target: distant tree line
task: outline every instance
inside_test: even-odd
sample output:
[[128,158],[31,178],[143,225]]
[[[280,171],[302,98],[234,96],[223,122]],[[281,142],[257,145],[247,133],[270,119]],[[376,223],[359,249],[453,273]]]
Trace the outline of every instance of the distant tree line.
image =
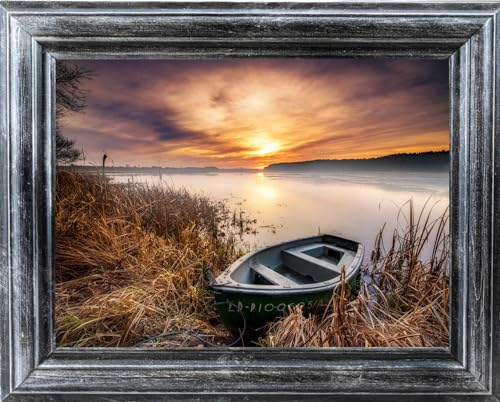
[[449,170],[449,151],[442,151],[415,153],[404,153],[394,154],[376,158],[360,159],[331,159],[272,164],[264,169],[267,171],[320,171],[343,170],[393,170],[397,169],[419,171],[445,171]]

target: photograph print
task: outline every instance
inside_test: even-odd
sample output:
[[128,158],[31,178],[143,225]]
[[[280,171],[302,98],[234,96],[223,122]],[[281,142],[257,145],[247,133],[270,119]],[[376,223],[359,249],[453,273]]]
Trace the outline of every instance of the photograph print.
[[58,60],[56,84],[56,331],[58,347],[233,347],[448,347],[449,329],[449,89],[447,60],[387,59],[333,59],[252,58],[207,60]]

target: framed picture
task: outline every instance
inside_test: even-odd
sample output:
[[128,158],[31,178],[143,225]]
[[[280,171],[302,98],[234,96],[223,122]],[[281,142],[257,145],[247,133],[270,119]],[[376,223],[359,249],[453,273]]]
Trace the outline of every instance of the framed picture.
[[[0,93],[1,287],[0,400],[48,400],[271,399],[364,400],[496,400],[500,399],[499,347],[499,168],[499,33],[498,2],[447,2],[201,3],[10,2],[0,2]],[[423,272],[441,272],[436,299],[425,299],[426,312],[448,306],[440,330],[428,337],[404,334],[383,345],[360,335],[356,344],[341,337],[316,336],[324,326],[310,314],[307,342],[289,342],[283,335],[290,327],[276,325],[256,343],[245,338],[248,328],[261,326],[249,312],[297,314],[297,326],[312,297],[302,295],[322,285],[341,299],[356,288],[354,275],[370,250],[372,239],[364,239],[374,206],[344,192],[368,195],[367,180],[385,187],[384,197],[406,197],[403,184],[413,192],[419,179],[445,200],[439,217],[449,208],[449,220],[429,215],[438,231],[438,243],[430,252],[440,264],[423,267]],[[172,309],[169,320],[178,324],[154,326],[153,319],[135,327],[147,314],[100,320],[91,315],[117,303],[137,303],[135,293],[119,299],[111,281],[89,267],[102,265],[103,235],[114,240],[128,238],[123,256],[104,250],[118,275],[124,275],[140,251],[152,259],[132,281],[156,282],[154,249],[173,250],[160,257],[199,279],[186,281],[189,303],[207,308],[206,300],[218,299],[220,317],[235,337],[214,335],[219,322],[214,309],[206,323],[192,306],[193,321],[182,309]],[[359,213],[338,217],[335,227],[319,217],[328,213],[321,205],[343,196],[351,208],[358,207]],[[160,198],[175,206],[175,199],[183,202],[167,218],[180,215],[178,233],[163,233]],[[97,299],[73,285],[77,271],[89,269],[85,289],[103,293]],[[190,243],[205,246],[207,259],[185,260]],[[240,248],[229,248],[239,236],[240,242],[261,241],[246,258]],[[89,205],[96,210],[125,208],[114,216],[81,214]],[[96,219],[112,220],[116,232],[96,233]],[[382,292],[386,305],[405,304],[407,300]],[[328,197],[292,197],[299,187],[309,194],[327,193]],[[256,191],[255,200],[244,198],[243,185]],[[425,208],[428,193],[424,191],[413,202]],[[154,288],[136,285],[135,292],[154,295]],[[211,265],[217,275],[200,276],[204,265]],[[209,285],[211,293],[203,300],[198,284]],[[61,109],[61,98],[69,94],[74,104]],[[409,278],[403,275],[395,284],[414,287]],[[285,206],[277,197],[277,190],[295,204]],[[187,253],[181,255],[170,242],[174,237]],[[304,298],[290,303],[290,289]],[[197,217],[191,232],[182,224]],[[154,182],[149,189],[141,182],[143,175]],[[381,258],[376,251],[369,256],[376,266]],[[209,196],[190,194],[190,190],[209,191]],[[403,169],[407,175],[392,177],[390,172]],[[291,244],[289,238],[307,236],[306,240]],[[69,109],[87,113],[68,118]],[[408,243],[399,243],[404,261]],[[273,302],[260,303],[270,290]],[[133,217],[138,227],[122,226]],[[126,329],[110,330],[126,321]],[[336,306],[330,313],[349,312]],[[91,312],[83,319],[81,305]],[[130,209],[122,206],[126,195]],[[247,300],[257,292],[260,299]]]
[[163,347],[186,346],[351,347],[448,347],[449,291],[448,257],[449,153],[449,87],[447,60],[348,58],[229,58],[196,60],[58,60],[56,67],[55,298],[57,346],[146,346]]

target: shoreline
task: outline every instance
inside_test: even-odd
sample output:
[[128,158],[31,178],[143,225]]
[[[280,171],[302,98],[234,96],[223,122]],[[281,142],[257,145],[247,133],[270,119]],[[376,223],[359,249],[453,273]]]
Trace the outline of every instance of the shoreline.
[[[207,342],[221,346],[230,343],[230,336],[220,323],[211,304],[212,299],[202,272],[204,266],[211,265],[217,274],[243,253],[236,244],[235,237],[240,223],[230,221],[234,218],[221,210],[221,204],[204,197],[193,195],[187,191],[152,186],[139,188],[115,185],[101,175],[80,174],[76,172],[58,171],[56,198],[56,296],[57,340],[58,346],[133,346],[152,337],[156,339],[151,346],[207,345],[191,335],[195,332]],[[277,334],[283,329],[278,322],[269,327],[269,334]],[[350,303],[361,298],[344,303],[346,313],[356,305]],[[399,305],[394,301],[385,307],[391,311]],[[291,316],[300,321],[304,319],[296,312],[291,312]],[[261,346],[281,346],[267,342],[264,337]],[[391,286],[384,297],[399,300],[387,294],[395,291]],[[157,336],[166,331],[172,334],[161,339]],[[421,286],[434,286],[433,282]],[[420,267],[415,272],[422,275]],[[282,322],[293,319],[285,317]]]

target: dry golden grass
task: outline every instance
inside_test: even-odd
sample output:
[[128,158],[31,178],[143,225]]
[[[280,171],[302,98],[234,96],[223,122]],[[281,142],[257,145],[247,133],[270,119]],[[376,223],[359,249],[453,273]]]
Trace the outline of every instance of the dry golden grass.
[[[447,272],[448,250],[447,219],[447,211],[438,219],[431,221],[431,208],[424,207],[417,216],[410,201],[407,206],[409,212],[404,218],[405,223],[400,229],[394,231],[389,249],[385,250],[382,242],[383,228],[378,235],[372,255],[372,266],[365,268],[362,285],[357,295],[351,295],[350,289],[343,277],[324,313],[305,317],[300,307],[292,308],[287,316],[271,324],[265,336],[259,342],[261,346],[276,347],[390,347],[435,347],[448,345],[449,283]],[[429,257],[423,261],[422,251],[431,240]]]
[[200,344],[199,338],[206,338],[210,343],[227,342],[232,338],[218,323],[218,318],[209,303],[211,299],[203,275],[203,268],[209,264],[216,272],[223,269],[240,255],[232,234],[221,232],[228,214],[222,207],[206,198],[192,195],[185,191],[167,188],[112,184],[100,175],[60,170],[57,174],[56,207],[56,324],[58,346],[131,346],[148,338],[168,331],[169,336],[160,339],[155,344],[183,345]]
[[[235,235],[247,230],[243,221],[227,211],[224,205],[168,186],[153,187],[111,183],[101,175],[64,170],[57,172],[56,207],[56,331],[58,346],[192,346],[229,344],[234,338],[221,326],[203,275],[203,268],[210,265],[217,274],[241,255]],[[448,279],[446,268],[448,255],[447,216],[430,221],[430,211],[423,209],[417,217],[410,202],[402,230],[394,231],[389,249],[385,250],[382,240],[383,228],[379,234],[372,255],[372,263],[363,275],[365,280],[356,296],[342,280],[327,308],[322,314],[305,317],[299,307],[291,309],[287,316],[270,325],[260,342],[261,346],[291,347],[310,346],[446,346],[448,341]],[[422,261],[422,249],[432,240],[428,259]]]

